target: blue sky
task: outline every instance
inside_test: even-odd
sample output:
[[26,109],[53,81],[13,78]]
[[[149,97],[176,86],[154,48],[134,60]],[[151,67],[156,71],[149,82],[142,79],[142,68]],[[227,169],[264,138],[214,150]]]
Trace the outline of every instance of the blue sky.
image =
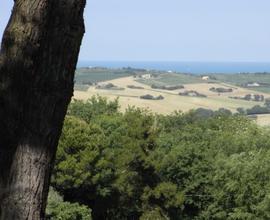
[[[270,62],[270,15],[269,11],[270,5],[270,0],[88,0],[85,16],[86,28],[86,33],[81,50],[80,57],[81,60],[126,60],[130,61],[134,60],[141,61],[253,61]],[[0,9],[0,33],[1,35],[9,16],[12,1],[2,1]]]

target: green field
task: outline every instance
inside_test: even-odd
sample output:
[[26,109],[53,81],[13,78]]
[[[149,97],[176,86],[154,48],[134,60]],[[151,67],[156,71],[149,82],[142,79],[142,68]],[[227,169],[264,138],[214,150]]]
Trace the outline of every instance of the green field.
[[241,86],[242,88],[243,84],[245,84],[253,82],[265,84],[269,84],[269,85],[262,86],[258,87],[249,87],[248,89],[254,90],[254,91],[270,93],[270,77],[270,73],[240,73],[238,74],[212,74],[211,76],[215,77],[217,80],[217,81],[229,83],[237,86]]
[[172,85],[185,84],[200,83],[204,82],[201,78],[201,77],[195,75],[187,74],[166,73],[165,73],[163,74],[161,74],[154,78],[150,79],[137,79],[136,81],[150,86],[154,84],[157,85]]
[[133,71],[129,71],[125,69],[116,69],[98,68],[80,68],[76,70],[75,80],[76,84],[84,84],[89,82],[94,83],[111,80],[128,76],[130,76],[135,73]]
[[[119,102],[123,111],[130,106],[134,106],[148,109],[156,113],[165,114],[169,114],[177,110],[186,112],[192,109],[204,108],[208,109],[217,110],[221,108],[226,108],[235,113],[239,108],[250,109],[257,105],[264,106],[264,101],[244,100],[240,98],[252,94],[264,96],[265,99],[270,98],[270,87],[248,87],[240,86],[247,83],[254,82],[267,84],[270,80],[270,75],[266,74],[218,74],[210,75],[210,79],[204,81],[200,75],[169,73],[165,72],[138,70],[123,68],[125,69],[85,68],[77,71],[74,97],[77,99],[86,100],[93,96],[98,94],[111,100],[119,97]],[[124,90],[118,90],[98,89],[95,85],[89,86],[93,83],[97,83],[101,87],[109,83]],[[153,85],[167,86],[172,85],[182,85],[185,87],[172,90],[160,89],[150,87]],[[206,97],[199,97],[181,96],[178,94],[185,91],[195,91],[202,94]],[[156,97],[161,95],[165,99],[157,101],[140,99],[140,96],[150,95]],[[211,87],[220,88],[231,88],[232,92],[220,93],[211,91]],[[129,85],[140,87],[142,89],[130,89]],[[234,99],[230,97],[240,97],[239,99]]]
[[[206,81],[202,80],[200,75],[177,73],[168,73],[157,71],[149,71],[129,68],[115,69],[104,68],[100,67],[94,68],[81,68],[77,69],[75,77],[76,90],[83,91],[87,90],[87,84],[102,82],[130,76],[137,76],[136,81],[143,84],[151,86],[152,84],[159,85],[175,85],[184,84],[205,83]],[[258,87],[248,87],[249,90],[253,90],[259,92],[270,93],[270,73],[239,73],[237,74],[211,74],[209,75],[211,79],[206,82],[209,83],[226,83],[240,87],[245,87],[244,85],[248,83],[254,83],[254,82],[262,84]],[[138,77],[144,74],[151,74],[155,77],[151,77],[151,79],[146,79]]]

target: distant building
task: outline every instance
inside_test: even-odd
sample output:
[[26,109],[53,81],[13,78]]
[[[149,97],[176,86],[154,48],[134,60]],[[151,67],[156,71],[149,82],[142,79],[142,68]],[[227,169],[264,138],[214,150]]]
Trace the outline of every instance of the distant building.
[[142,77],[140,78],[147,79],[151,79],[152,75],[150,74],[145,74],[140,76]]
[[209,80],[209,76],[202,76],[202,80],[206,80],[205,81]]
[[251,83],[249,83],[248,82],[247,87],[259,87],[261,85],[259,83],[255,82]]

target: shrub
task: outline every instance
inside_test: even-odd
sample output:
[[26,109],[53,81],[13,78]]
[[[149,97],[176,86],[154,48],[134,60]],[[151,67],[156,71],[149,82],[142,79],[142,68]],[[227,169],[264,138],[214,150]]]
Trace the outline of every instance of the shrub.
[[75,203],[64,202],[62,197],[52,188],[50,188],[50,190],[48,198],[48,202],[46,212],[46,219],[51,220],[90,220],[92,219],[91,214],[91,210],[86,206]]
[[162,100],[165,98],[161,95],[160,95],[156,97],[155,97],[151,95],[147,94],[147,95],[140,96],[141,99],[154,100]]

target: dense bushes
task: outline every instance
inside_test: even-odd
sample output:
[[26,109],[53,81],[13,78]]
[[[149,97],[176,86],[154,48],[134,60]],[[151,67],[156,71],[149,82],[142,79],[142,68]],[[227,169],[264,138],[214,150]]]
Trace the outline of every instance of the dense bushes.
[[160,95],[156,97],[149,94],[145,94],[147,95],[140,96],[140,99],[153,100],[162,100],[165,98],[161,95]]
[[109,84],[98,85],[97,84],[96,89],[109,90],[125,90],[125,88],[119,87],[111,83],[107,83]]
[[127,85],[127,88],[134,89],[144,89],[144,87],[132,85]]
[[175,90],[182,89],[185,87],[182,85],[158,85],[155,84],[151,85],[151,88],[155,89],[168,90]]
[[270,168],[269,164],[270,154],[269,150],[261,149],[263,150],[255,151],[243,152],[239,154],[234,154],[227,157],[221,157],[215,165],[215,172],[212,181],[213,186],[211,187],[213,198],[211,203],[204,212],[205,218],[208,219],[245,219],[249,220],[258,219],[270,219],[270,174]]
[[233,92],[233,89],[231,88],[227,88],[219,87],[217,88],[213,87],[209,89],[210,91],[218,93],[226,93]]
[[119,113],[117,109],[118,105],[117,101],[111,102],[99,97],[95,97],[85,103],[77,101],[71,104],[60,141],[52,183],[53,187],[62,195],[65,202],[88,206],[92,211],[93,219],[182,219],[268,219],[270,189],[269,185],[270,155],[270,136],[268,131],[258,127],[245,117],[234,115],[224,109],[217,111],[197,110],[185,114],[178,112],[168,116],[154,115],[146,111],[130,107],[125,113]]
[[254,94],[248,94],[242,97],[240,96],[229,97],[233,99],[238,99],[242,100],[251,101],[263,102],[264,100],[264,95]]
[[251,108],[247,109],[241,108],[237,108],[237,112],[243,115],[247,115],[251,117],[254,116],[261,114],[269,114],[270,112],[270,108],[269,101],[266,99],[264,106],[256,105]]
[[255,106],[251,108],[246,110],[246,112],[248,115],[257,114],[266,114],[270,113],[270,109],[268,107],[264,106],[255,105]]
[[189,90],[189,91],[180,92],[179,95],[182,96],[198,97],[202,97],[203,98],[208,97],[206,95],[199,93],[198,92],[193,90]]
[[51,220],[90,220],[92,219],[91,215],[91,211],[88,207],[83,205],[79,205],[78,203],[74,203],[64,202],[62,197],[52,188],[51,187],[48,198],[48,203],[46,211],[46,219]]

